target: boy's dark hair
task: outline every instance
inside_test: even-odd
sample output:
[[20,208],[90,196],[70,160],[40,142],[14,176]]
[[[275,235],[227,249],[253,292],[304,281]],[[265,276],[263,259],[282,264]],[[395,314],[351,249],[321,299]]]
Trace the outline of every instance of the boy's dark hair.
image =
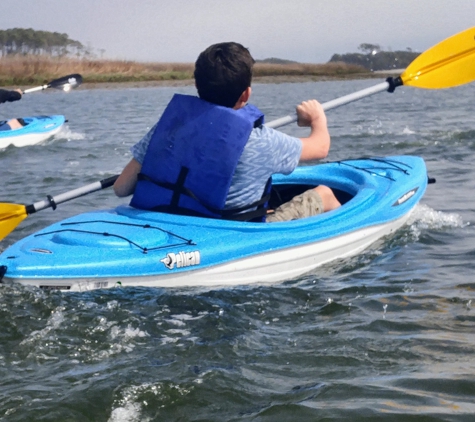
[[195,63],[194,77],[199,96],[202,99],[215,104],[227,107],[234,107],[240,96],[247,88],[251,86],[252,74],[252,68],[255,62],[248,49],[237,43],[233,42],[226,42],[212,45],[201,53]]

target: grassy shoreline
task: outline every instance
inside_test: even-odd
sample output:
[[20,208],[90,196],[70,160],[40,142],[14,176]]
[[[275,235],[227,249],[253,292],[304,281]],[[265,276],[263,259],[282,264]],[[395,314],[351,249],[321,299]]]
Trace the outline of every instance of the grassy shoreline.
[[[91,88],[104,86],[111,87],[126,84],[132,86],[176,86],[193,84],[193,63],[147,63],[113,60],[93,60],[51,57],[47,56],[15,56],[0,58],[0,87],[19,87],[23,88],[45,84],[54,79],[72,73],[80,73],[83,77],[84,85]],[[352,79],[383,77],[381,73],[376,74],[358,66],[348,65],[344,63],[310,64],[302,63],[283,64],[261,63],[257,62],[254,68],[254,75],[253,82],[258,83],[274,83],[297,82],[323,80]]]

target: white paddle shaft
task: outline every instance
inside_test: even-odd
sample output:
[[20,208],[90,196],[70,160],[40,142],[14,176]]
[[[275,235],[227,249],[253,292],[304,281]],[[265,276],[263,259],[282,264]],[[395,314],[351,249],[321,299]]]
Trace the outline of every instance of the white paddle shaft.
[[[381,83],[365,89],[340,97],[322,104],[324,110],[326,111],[349,103],[358,100],[362,98],[367,97],[380,92],[388,90],[390,86],[389,82],[387,81]],[[273,128],[277,128],[297,121],[297,114],[293,115],[289,115],[272,121],[266,124],[267,127]]]
[[23,94],[25,94],[38,91],[44,90],[48,88],[48,85],[42,85],[44,86],[40,86],[32,88],[27,89],[23,91]]
[[76,189],[63,193],[53,197],[49,196],[47,200],[43,200],[35,203],[27,207],[27,213],[29,214],[49,207],[56,208],[56,205],[67,201],[72,199],[77,198],[102,189],[112,186],[118,176],[116,175],[103,180],[94,182]]

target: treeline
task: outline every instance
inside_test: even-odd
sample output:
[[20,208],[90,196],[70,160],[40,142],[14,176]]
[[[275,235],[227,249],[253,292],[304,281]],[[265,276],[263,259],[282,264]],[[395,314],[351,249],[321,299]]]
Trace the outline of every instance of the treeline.
[[412,51],[409,47],[406,51],[383,51],[379,45],[366,43],[361,45],[357,48],[363,52],[361,53],[335,54],[331,57],[330,62],[341,62],[352,65],[361,66],[368,70],[373,71],[400,69],[406,68],[420,53]]
[[11,28],[13,29],[0,30],[0,50],[2,57],[17,55],[38,55],[61,56],[73,55],[77,57],[87,56],[90,52],[78,41],[69,38],[68,34],[62,33],[20,28]]

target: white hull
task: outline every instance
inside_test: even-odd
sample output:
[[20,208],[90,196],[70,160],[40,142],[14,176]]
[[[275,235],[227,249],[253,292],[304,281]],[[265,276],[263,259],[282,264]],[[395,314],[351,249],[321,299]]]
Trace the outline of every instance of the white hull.
[[0,139],[0,148],[4,148],[8,146],[8,145],[12,145],[16,147],[21,147],[35,145],[41,143],[60,132],[63,127],[60,127],[46,133],[35,133],[16,136],[5,139]]
[[269,252],[204,269],[199,269],[178,273],[171,272],[167,275],[111,278],[51,279],[33,279],[17,278],[13,279],[6,276],[3,282],[17,282],[42,288],[63,289],[70,291],[85,291],[102,288],[134,286],[168,288],[191,287],[195,286],[206,287],[227,287],[252,284],[275,283],[298,277],[330,261],[356,255],[382,237],[390,234],[405,224],[411,213],[409,213],[398,219],[384,224],[364,228],[336,237],[301,246]]

